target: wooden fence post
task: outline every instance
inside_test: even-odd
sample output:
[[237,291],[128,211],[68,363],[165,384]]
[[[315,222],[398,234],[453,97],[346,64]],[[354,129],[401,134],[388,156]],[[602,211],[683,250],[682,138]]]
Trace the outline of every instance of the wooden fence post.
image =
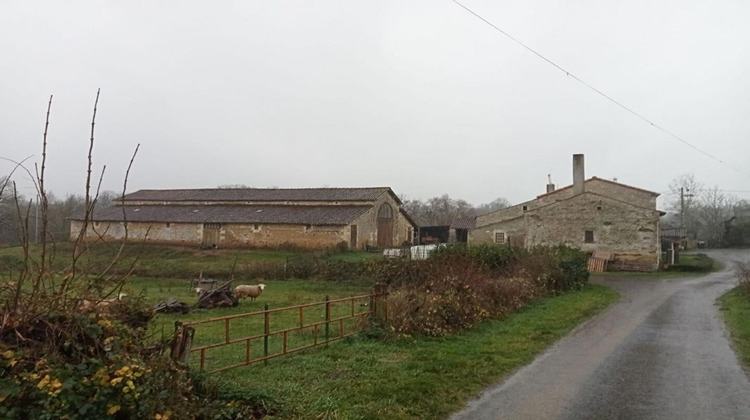
[[373,304],[372,308],[373,314],[373,319],[377,321],[387,321],[387,305],[388,285],[384,283],[376,283],[373,288]]
[[328,344],[330,333],[330,328],[331,312],[330,299],[328,295],[326,295],[325,316],[326,321],[325,328],[325,333],[326,347]]
[[176,363],[187,366],[190,358],[190,351],[195,331],[194,327],[185,326],[179,321],[175,321],[175,331],[172,342],[170,356]]
[[264,322],[264,355],[266,359],[264,360],[264,364],[268,364],[269,344],[270,322],[269,315],[270,315],[268,311],[269,307],[268,303],[265,303]]

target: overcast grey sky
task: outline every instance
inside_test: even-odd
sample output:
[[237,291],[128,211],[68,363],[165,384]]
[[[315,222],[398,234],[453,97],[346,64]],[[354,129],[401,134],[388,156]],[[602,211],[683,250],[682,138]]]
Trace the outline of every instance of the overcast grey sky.
[[[750,15],[750,1],[608,1],[497,1],[463,0],[463,4],[577,76],[698,147],[742,170],[743,174],[702,155],[634,117],[519,46],[450,1],[249,1],[236,2],[172,1],[113,2],[4,1],[0,7],[0,156],[12,159],[39,158],[47,95],[54,94],[49,141],[48,188],[56,194],[82,193],[92,105],[97,87],[102,89],[97,125],[95,165],[108,165],[104,189],[120,190],[127,162],[137,143],[142,145],[130,178],[129,189],[214,187],[221,184],[244,184],[256,187],[389,186],[408,198],[426,198],[444,193],[477,204],[502,196],[516,203],[544,192],[548,172],[558,186],[571,183],[571,154],[586,154],[586,176],[600,176],[658,192],[666,191],[671,178],[692,171],[700,182],[729,190],[750,190]],[[8,172],[12,165],[0,161],[0,175]]]

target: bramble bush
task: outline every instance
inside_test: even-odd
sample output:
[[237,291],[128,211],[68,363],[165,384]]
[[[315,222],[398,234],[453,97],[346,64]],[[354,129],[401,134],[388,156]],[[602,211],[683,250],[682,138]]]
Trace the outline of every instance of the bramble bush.
[[739,289],[744,295],[750,298],[750,264],[746,264],[738,263],[737,266],[738,283]]
[[437,336],[470,328],[486,318],[504,316],[545,295],[556,294],[583,287],[588,282],[587,253],[566,246],[536,247],[529,250],[512,248],[505,246],[482,246],[478,247],[455,247],[436,253],[426,261],[382,260],[370,263],[378,270],[379,280],[388,282],[392,287],[388,299],[388,328],[396,334],[410,334],[415,333]]
[[[60,267],[48,225],[48,196],[44,187],[47,150],[47,134],[52,97],[49,102],[42,147],[42,160],[35,168],[35,175],[18,162],[11,175],[19,168],[27,173],[36,187],[39,215],[34,224],[39,235],[30,233],[31,204],[23,204],[9,175],[0,184],[0,199],[6,188],[10,188],[22,255],[18,258],[0,260],[9,269],[0,275],[0,418],[7,419],[157,419],[247,419],[262,414],[262,403],[248,400],[227,400],[206,391],[211,388],[205,380],[173,362],[167,352],[168,342],[148,337],[146,331],[154,313],[142,296],[122,296],[124,280],[137,269],[138,256],[124,258],[124,244],[106,244],[98,250],[112,254],[111,260],[94,263],[88,257],[91,250],[84,239],[99,195],[92,191],[92,155],[96,109],[99,96],[98,92],[91,127],[85,195],[84,225],[72,246],[70,259],[62,259],[64,267]],[[122,194],[126,192],[127,176],[135,156],[135,152],[126,173]],[[39,244],[32,247],[32,237],[38,237]]]
[[77,306],[58,307],[57,311],[37,315],[33,318],[15,322],[12,316],[5,318],[13,324],[3,329],[0,344],[0,418],[27,419],[84,419],[110,417],[117,419],[150,418],[168,418],[225,419],[248,418],[263,404],[256,401],[228,400],[199,392],[201,388],[193,374],[174,363],[168,356],[168,343],[146,337],[147,322],[152,315],[150,309],[138,298],[130,299],[126,298],[103,313],[81,311]]

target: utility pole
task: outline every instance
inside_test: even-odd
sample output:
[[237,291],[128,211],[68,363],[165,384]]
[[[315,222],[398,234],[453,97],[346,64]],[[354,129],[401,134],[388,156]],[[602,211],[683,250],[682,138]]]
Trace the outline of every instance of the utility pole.
[[681,228],[685,229],[685,205],[684,203],[685,197],[691,198],[695,195],[689,193],[689,188],[688,190],[688,194],[685,194],[685,188],[681,186],[680,190],[680,194],[681,218]]

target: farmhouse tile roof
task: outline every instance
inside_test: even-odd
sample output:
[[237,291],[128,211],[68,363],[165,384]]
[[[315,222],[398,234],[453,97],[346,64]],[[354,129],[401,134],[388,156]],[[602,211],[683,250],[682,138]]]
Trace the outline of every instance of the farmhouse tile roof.
[[[140,206],[124,205],[126,220],[130,222],[214,223],[269,224],[341,225],[347,225],[373,207],[368,205],[356,206],[325,206],[303,205],[292,206],[276,205],[146,205]],[[95,210],[92,220],[99,221],[123,222],[123,206],[113,206],[100,210]],[[72,219],[81,220],[81,216]]]
[[[658,196],[661,194],[656,192],[639,188],[625,184],[601,178],[594,176],[584,181],[584,185],[591,181],[599,181],[638,191],[650,194],[654,196]],[[551,195],[555,194],[563,190],[572,189],[574,185],[569,185],[544,194],[538,195],[537,198],[545,197]]]
[[293,188],[287,189],[273,188],[194,189],[177,189],[141,190],[125,195],[124,200],[129,201],[158,201],[162,202],[191,201],[209,202],[214,201],[268,202],[303,201],[373,201],[386,192],[390,192],[399,203],[400,201],[389,187],[373,187],[371,188]]

